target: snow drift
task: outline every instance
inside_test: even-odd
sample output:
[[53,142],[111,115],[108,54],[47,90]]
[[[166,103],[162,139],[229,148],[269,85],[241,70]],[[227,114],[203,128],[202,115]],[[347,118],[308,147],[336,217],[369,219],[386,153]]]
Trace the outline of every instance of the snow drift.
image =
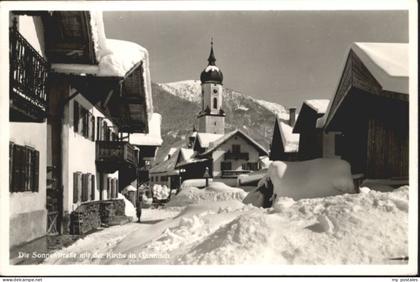
[[184,206],[198,203],[208,201],[218,201],[237,200],[242,201],[246,197],[247,193],[239,188],[233,188],[219,182],[212,182],[209,186],[203,189],[199,189],[195,187],[186,187],[182,189],[175,197],[171,199],[167,206],[171,207],[180,206]]
[[[295,200],[285,197],[279,198],[275,208],[264,209],[242,204],[239,200],[215,201],[199,201],[180,210],[179,216],[167,217],[174,210],[166,209],[145,209],[145,221],[149,212],[161,215],[163,220],[155,224],[130,224],[117,228],[111,228],[87,236],[61,252],[68,253],[100,252],[148,254],[158,254],[162,256],[154,259],[139,257],[134,259],[78,257],[73,259],[57,258],[49,259],[44,263],[129,264],[253,264],[337,265],[342,264],[405,264],[404,258],[408,257],[408,187],[404,186],[391,192],[378,192],[365,187],[361,188],[361,193]],[[201,194],[205,191],[197,189],[189,192]]]
[[136,221],[138,220],[137,216],[136,209],[132,203],[126,197],[120,193],[118,193],[118,199],[123,199],[125,204],[125,216],[130,217],[132,221]]
[[[289,197],[295,199],[323,197],[355,192],[353,181],[349,164],[345,161],[337,159],[317,159],[313,160],[300,162],[290,162],[274,161],[269,167],[267,176],[271,181],[274,188],[273,192],[276,197]],[[266,177],[260,181],[266,181]]]

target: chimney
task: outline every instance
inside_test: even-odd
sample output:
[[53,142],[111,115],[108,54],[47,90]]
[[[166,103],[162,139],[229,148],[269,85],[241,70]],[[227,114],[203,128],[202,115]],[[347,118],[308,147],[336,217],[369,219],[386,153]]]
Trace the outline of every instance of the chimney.
[[289,111],[289,125],[292,127],[294,127],[296,119],[296,108],[290,108]]

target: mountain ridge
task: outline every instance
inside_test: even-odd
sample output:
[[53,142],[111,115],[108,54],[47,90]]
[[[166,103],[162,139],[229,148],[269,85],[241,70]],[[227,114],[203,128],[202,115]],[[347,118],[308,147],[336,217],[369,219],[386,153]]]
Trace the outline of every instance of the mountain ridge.
[[[201,98],[201,82],[198,80],[185,80],[176,82],[162,83],[152,82],[152,92],[154,104],[154,111],[162,115],[162,122],[161,131],[164,142],[157,152],[156,163],[160,162],[167,154],[171,147],[187,146],[188,140],[188,136],[197,125],[196,117],[200,110]],[[264,148],[269,149],[276,115],[281,119],[287,121],[289,117],[288,111],[281,105],[251,97],[234,90],[224,87],[223,100],[223,109],[226,114],[225,131],[226,133],[236,129],[240,129],[251,136],[255,140],[261,144]]]

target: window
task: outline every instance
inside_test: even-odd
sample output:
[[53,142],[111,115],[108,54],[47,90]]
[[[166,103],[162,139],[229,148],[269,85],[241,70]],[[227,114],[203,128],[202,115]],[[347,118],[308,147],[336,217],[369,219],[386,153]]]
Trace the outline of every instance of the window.
[[213,89],[213,93],[216,94],[218,93],[218,90],[217,89]]
[[77,203],[80,201],[80,197],[82,186],[82,176],[81,172],[76,172],[74,173],[73,174],[73,203]]
[[217,103],[217,98],[213,98],[213,109],[217,109],[218,105],[217,106],[218,101]]
[[240,145],[235,144],[233,145],[232,146],[232,152],[235,153],[240,153],[241,149],[240,150]]
[[73,106],[73,127],[74,131],[91,140],[94,141],[95,135],[95,119],[93,115],[76,101],[74,101]]
[[221,161],[221,170],[232,170],[232,164],[231,162],[227,162],[223,161],[222,163]]
[[9,184],[10,184],[9,189],[10,192],[24,192],[28,191],[33,192],[38,192],[39,184],[39,152],[31,147],[17,145],[11,142],[9,146],[10,150],[9,155],[9,163],[10,167]]

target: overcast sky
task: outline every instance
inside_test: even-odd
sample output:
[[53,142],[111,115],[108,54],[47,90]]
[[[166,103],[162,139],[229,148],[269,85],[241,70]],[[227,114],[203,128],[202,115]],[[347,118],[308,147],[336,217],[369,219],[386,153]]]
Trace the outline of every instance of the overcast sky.
[[105,30],[108,38],[113,38],[134,41],[147,48],[150,54],[151,74],[153,82],[169,82],[181,80],[198,79],[202,70],[206,67],[210,46],[210,38],[214,37],[214,49],[218,64],[224,75],[224,86],[252,96],[281,104],[287,107],[300,107],[304,99],[331,98],[337,86],[349,45],[353,42],[408,42],[408,12],[402,11],[247,11],[208,11],[182,12],[154,11],[152,12],[104,12]]

